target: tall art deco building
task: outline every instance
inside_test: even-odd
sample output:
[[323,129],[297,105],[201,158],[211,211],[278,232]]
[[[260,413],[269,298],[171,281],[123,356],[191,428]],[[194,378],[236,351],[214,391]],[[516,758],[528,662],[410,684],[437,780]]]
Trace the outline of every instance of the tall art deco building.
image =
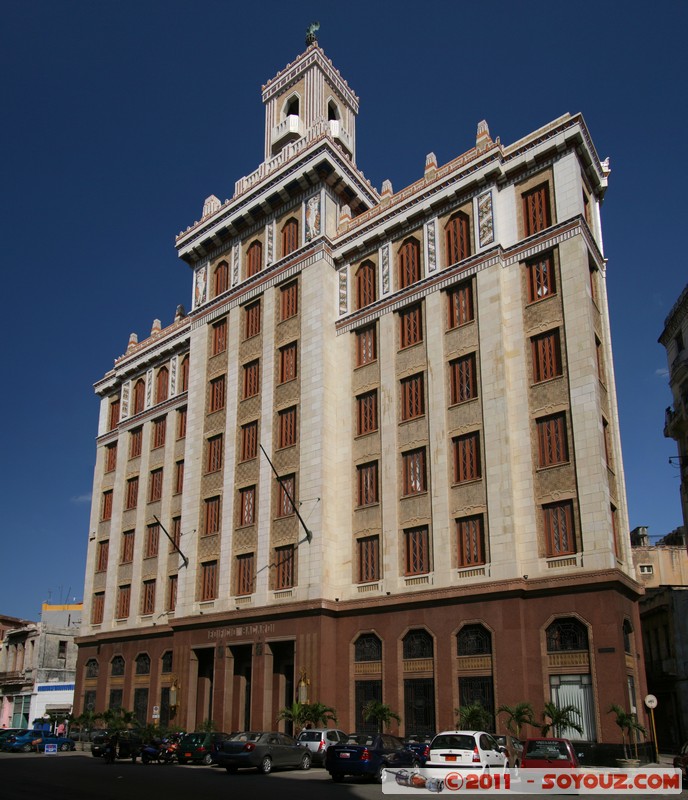
[[191,270],[192,310],[130,346],[95,387],[101,402],[75,711],[123,706],[142,719],[192,729],[211,718],[218,729],[274,728],[278,711],[298,697],[335,706],[343,729],[363,729],[362,706],[374,697],[401,714],[400,733],[453,727],[456,708],[479,699],[487,709],[530,700],[539,716],[545,701],[577,705],[586,741],[616,741],[619,736],[608,705],[638,706],[646,685],[641,662],[637,598],[642,591],[633,579],[612,360],[599,209],[607,184],[608,166],[600,161],[581,115],[565,115],[506,147],[481,122],[474,147],[441,167],[431,152],[418,182],[395,194],[387,181],[378,194],[356,166],[357,97],[316,42],[264,86],[265,158],[254,173],[237,181],[231,200],[206,199],[201,219],[176,237],[178,255]]

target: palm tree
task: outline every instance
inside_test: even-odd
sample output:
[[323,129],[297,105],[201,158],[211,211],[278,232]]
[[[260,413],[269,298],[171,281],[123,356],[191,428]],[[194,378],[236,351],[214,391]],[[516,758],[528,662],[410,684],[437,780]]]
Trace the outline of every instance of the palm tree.
[[392,719],[400,723],[401,719],[397,713],[392,711],[389,705],[373,699],[372,699],[362,708],[363,718],[366,722],[371,721],[375,721],[378,728],[378,732],[382,733],[385,726],[390,727]]
[[[551,729],[554,733],[558,738],[564,730],[570,728],[582,734],[583,730],[574,717],[580,717],[580,712],[576,707],[570,704],[560,708],[554,703],[550,701],[545,704],[542,718],[545,723],[541,728],[543,736],[547,736]],[[549,718],[549,723],[545,722]]]
[[293,725],[294,736],[298,733],[307,721],[305,716],[307,705],[296,701],[291,704],[291,705],[280,710],[277,717],[278,722],[283,720]]
[[138,721],[135,713],[119,707],[109,709],[96,715],[97,717],[105,722],[107,728],[114,730],[121,730],[127,728],[138,727]]
[[647,731],[637,720],[634,714],[627,712],[620,705],[612,704],[608,713],[614,713],[616,717],[615,721],[621,730],[624,753],[624,758],[629,759],[627,744],[627,737],[632,738],[635,745],[635,752],[636,758],[638,757],[637,750],[637,734],[647,735]]
[[84,741],[83,732],[85,731],[87,735],[94,729],[97,721],[101,719],[101,716],[92,710],[86,710],[71,721],[77,724],[81,733],[80,739],[81,741],[81,750],[84,751]]
[[458,716],[457,725],[461,730],[484,730],[490,727],[493,721],[492,714],[481,704],[479,700],[476,700],[471,703],[454,710],[456,715]]
[[331,721],[336,725],[338,721],[336,710],[319,702],[314,702],[303,705],[303,720],[304,724],[310,723],[316,727],[322,726],[327,727],[329,721]]
[[503,713],[507,715],[507,719],[506,726],[509,733],[520,739],[522,730],[525,725],[535,725],[535,712],[530,702],[518,702],[515,706],[501,705],[498,709],[498,714]]
[[205,719],[199,727],[199,730],[205,732],[212,732],[217,729],[214,720],[210,719]]

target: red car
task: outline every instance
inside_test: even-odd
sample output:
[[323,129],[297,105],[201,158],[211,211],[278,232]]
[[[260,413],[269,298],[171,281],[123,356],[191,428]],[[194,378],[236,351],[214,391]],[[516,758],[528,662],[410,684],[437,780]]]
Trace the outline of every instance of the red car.
[[583,754],[577,754],[570,740],[561,738],[539,738],[537,739],[527,739],[524,744],[521,760],[521,767],[525,769],[537,768],[548,769],[574,769],[580,767],[579,757]]

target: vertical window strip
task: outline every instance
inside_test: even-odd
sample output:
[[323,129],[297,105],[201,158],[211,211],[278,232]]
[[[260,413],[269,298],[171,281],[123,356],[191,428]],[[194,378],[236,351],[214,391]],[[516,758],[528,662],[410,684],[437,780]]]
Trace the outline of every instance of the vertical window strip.
[[447,294],[448,302],[448,326],[450,330],[473,321],[474,317],[473,291],[471,281],[467,281],[451,289]]
[[377,358],[376,345],[376,329],[374,324],[355,332],[356,334],[356,362],[357,366],[362,366],[366,364],[374,362]]
[[566,501],[543,506],[546,547],[546,553],[548,557],[552,557],[571,554],[575,552],[575,545],[573,525],[573,510],[571,501]]
[[217,595],[217,561],[210,561],[202,564],[201,598],[200,596],[201,601],[206,601],[215,599]]
[[458,554],[458,568],[472,567],[485,564],[484,535],[484,526],[482,514],[457,520]]
[[405,536],[405,544],[406,560],[405,571],[406,575],[415,575],[427,573],[429,570],[428,527],[421,527],[409,529],[404,532]]
[[427,488],[426,481],[426,471],[425,448],[420,448],[415,450],[407,452],[403,454],[403,492],[404,496],[408,496],[425,492]]
[[477,386],[475,365],[476,363],[475,352],[467,355],[450,362],[450,404],[453,405],[473,399],[477,396]]
[[568,461],[568,452],[566,428],[566,418],[564,413],[560,413],[536,420],[537,424],[539,455],[539,466],[544,467],[562,463]]
[[358,501],[358,506],[361,507],[378,503],[378,461],[369,463],[357,466]]
[[251,594],[254,590],[254,553],[245,553],[237,556],[237,595],[246,595]]
[[379,580],[380,576],[379,561],[379,536],[370,536],[362,538],[357,541],[359,570],[358,571],[358,583],[364,583],[371,582]]
[[243,462],[254,458],[257,456],[257,441],[258,423],[257,421],[253,421],[242,426],[242,436],[241,459]]
[[282,546],[275,549],[276,562],[275,579],[275,588],[278,590],[290,588],[294,586],[294,557],[295,551],[293,545]]
[[466,258],[470,255],[470,242],[469,217],[464,213],[460,212],[450,219],[446,227],[446,240],[447,266],[453,265]]
[[481,475],[480,444],[479,432],[474,432],[469,434],[457,437],[453,440],[454,460],[454,482],[459,483],[479,479]]
[[377,389],[357,397],[357,425],[358,435],[363,435],[377,430]]

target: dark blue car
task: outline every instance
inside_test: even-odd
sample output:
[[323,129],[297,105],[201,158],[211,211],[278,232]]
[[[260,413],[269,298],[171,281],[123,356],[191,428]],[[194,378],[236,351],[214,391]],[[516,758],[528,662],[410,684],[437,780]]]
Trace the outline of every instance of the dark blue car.
[[381,784],[383,769],[388,768],[420,766],[420,760],[416,754],[406,746],[400,738],[387,734],[352,733],[345,743],[332,745],[326,750],[325,767],[334,781],[342,781],[346,775],[365,776]]
[[46,744],[55,745],[59,751],[71,751],[75,749],[75,742],[71,738],[59,736],[55,736],[38,730],[27,730],[22,733],[10,737],[3,743],[2,748],[4,751],[15,752],[28,752],[45,751]]

